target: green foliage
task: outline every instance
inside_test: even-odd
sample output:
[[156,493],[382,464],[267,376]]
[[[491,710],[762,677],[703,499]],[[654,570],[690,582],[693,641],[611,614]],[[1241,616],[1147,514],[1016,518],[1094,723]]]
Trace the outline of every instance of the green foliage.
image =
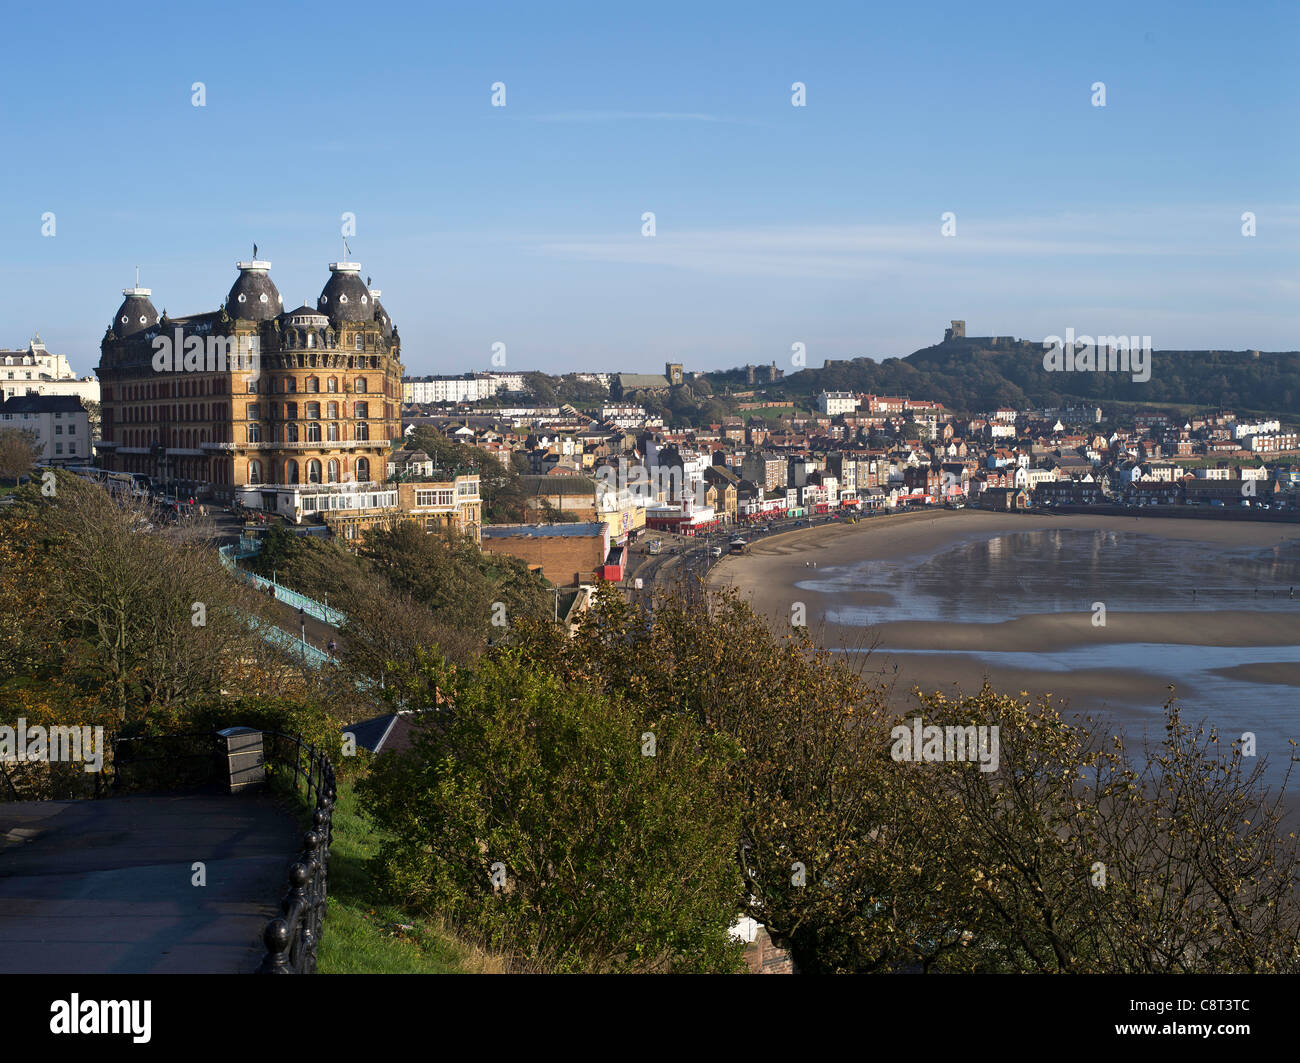
[[644,406],[648,413],[662,417],[666,424],[688,427],[701,427],[721,422],[730,415],[728,403],[711,395],[711,385],[704,381],[698,380],[664,392],[635,391],[626,400]]
[[[748,888],[736,903],[764,924],[804,972],[880,971],[1241,972],[1300,970],[1297,841],[1282,825],[1286,794],[1267,795],[1258,765],[1248,770],[1237,745],[1223,751],[1214,732],[1186,726],[1173,705],[1167,708],[1165,741],[1139,759],[1098,722],[1066,723],[1048,697],[1033,704],[990,690],[955,698],[915,691],[926,725],[1000,728],[1000,765],[993,773],[966,762],[895,762],[888,690],[863,681],[839,657],[816,651],[802,634],[775,641],[761,620],[733,596],[663,598],[649,615],[607,592],[572,641],[534,624],[519,633],[517,644],[538,669],[611,696],[681,714],[741,746],[728,777],[741,810],[736,846]],[[1104,887],[1094,880],[1098,864],[1108,871]]]
[[318,703],[302,697],[254,695],[213,698],[173,714],[157,714],[139,734],[166,734],[181,731],[213,731],[233,726],[247,726],[296,738],[322,752],[339,768],[347,758],[342,757],[342,733],[339,723]]
[[173,534],[152,530],[148,508],[110,498],[103,490],[69,474],[59,474],[53,496],[46,498],[35,484],[24,487],[0,518],[0,540],[15,533],[30,535],[9,554],[10,565],[0,577],[0,598],[26,602],[0,644],[0,663],[20,672],[57,672],[82,689],[98,691],[125,724],[156,711],[187,705],[222,688],[238,661],[253,660],[259,647],[247,621],[261,604],[223,571],[215,550],[196,527],[179,527]]
[[328,921],[319,945],[318,972],[324,974],[407,974],[475,973],[484,967],[471,950],[449,934],[434,920],[418,917],[391,905],[376,903],[374,886],[367,863],[393,841],[375,827],[360,811],[352,785],[342,783],[332,818],[333,837],[330,860]]
[[[734,859],[735,809],[723,786],[732,746],[684,717],[658,713],[540,673],[515,652],[503,650],[455,685],[454,710],[438,713],[423,727],[409,755],[384,755],[360,789],[366,811],[398,840],[378,861],[382,879],[395,896],[423,911],[436,910],[459,928],[508,951],[528,955],[554,971],[724,971],[736,969],[739,951],[726,932],[734,919],[739,877]],[[504,865],[505,887],[497,891],[491,878],[494,865]],[[655,756],[642,755],[646,731],[655,735]],[[446,673],[431,668],[429,683],[446,683]]]
[[939,401],[951,410],[969,412],[1005,405],[1021,408],[1097,403],[1184,404],[1300,415],[1300,353],[1292,352],[1253,356],[1251,352],[1154,351],[1149,381],[1136,383],[1129,372],[1047,372],[1042,365],[1044,351],[1040,342],[1013,346],[982,349],[973,345],[942,344],[920,350],[904,358],[886,358],[880,361],[862,358],[824,368],[802,370],[767,388],[768,395],[809,400],[825,389],[905,395]]
[[429,426],[419,426],[407,438],[404,445],[427,452],[437,467],[449,470],[472,469],[479,473],[484,523],[522,522],[524,518],[524,499],[518,476],[528,473],[528,460],[523,454],[512,453],[510,466],[506,466],[494,456],[476,447],[450,439]]
[[491,626],[495,603],[502,602],[508,622],[551,615],[552,601],[545,580],[518,559],[483,552],[468,538],[428,533],[411,521],[392,528],[372,530],[354,555],[336,541],[271,532],[261,553],[250,561],[250,568],[268,578],[274,573],[280,582],[318,600],[326,599],[349,617],[342,634],[344,659],[356,674],[385,681],[413,658],[417,647],[436,651],[463,664],[474,658],[500,630]]

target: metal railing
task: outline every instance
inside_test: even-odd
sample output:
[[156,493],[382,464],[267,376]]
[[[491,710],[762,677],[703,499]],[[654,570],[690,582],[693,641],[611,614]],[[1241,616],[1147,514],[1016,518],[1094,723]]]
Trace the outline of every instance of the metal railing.
[[[288,887],[280,903],[280,915],[270,921],[262,936],[267,950],[256,973],[313,973],[327,905],[329,860],[332,841],[332,814],[337,795],[334,765],[323,751],[297,737],[273,731],[263,731],[263,761],[270,769],[267,778],[288,780],[296,796],[300,792],[312,807],[311,826],[302,837],[302,849],[288,870]],[[230,768],[221,735],[216,732],[188,733],[112,738],[111,776],[97,774],[93,782],[94,798],[135,791],[170,792],[231,784]],[[11,794],[14,800],[49,799],[56,793],[23,795],[0,763],[5,788],[0,795]],[[90,793],[77,792],[69,797],[91,797]]]
[[113,770],[110,787],[113,793],[143,790],[167,790],[215,785],[223,776],[224,765],[217,737],[212,731],[175,734],[128,737],[116,737],[112,740]]
[[338,628],[346,624],[347,616],[341,611],[330,607],[296,591],[244,569],[238,568],[234,563],[233,552],[230,547],[222,547],[222,562],[230,573],[240,580],[251,585],[254,589],[265,592],[268,588],[273,590],[275,598],[332,627]]
[[332,814],[337,792],[333,766],[327,757],[313,746],[304,746],[302,740],[275,732],[263,732],[264,742],[268,742],[267,757],[288,765],[287,749],[290,743],[294,748],[292,777],[295,793],[301,780],[308,801],[316,795],[311,827],[303,836],[301,853],[288,872],[289,887],[281,902],[281,915],[270,921],[262,935],[267,952],[257,970],[259,974],[310,974],[316,971],[317,951],[327,907],[329,857],[332,840]]
[[[297,736],[262,730],[264,762],[271,767],[271,778],[287,778],[296,796],[300,792],[313,808],[311,826],[302,836],[302,849],[288,871],[288,888],[280,902],[280,915],[270,921],[262,935],[267,951],[256,973],[315,973],[316,955],[327,907],[329,857],[332,840],[332,813],[337,794],[334,767],[325,753]],[[216,732],[194,733],[114,739],[114,790],[200,786],[228,777],[222,744]]]
[[296,636],[273,624],[267,623],[255,617],[246,617],[250,627],[268,642],[290,654],[301,658],[304,663],[317,667],[337,663],[335,658],[328,652],[312,645],[299,636]]

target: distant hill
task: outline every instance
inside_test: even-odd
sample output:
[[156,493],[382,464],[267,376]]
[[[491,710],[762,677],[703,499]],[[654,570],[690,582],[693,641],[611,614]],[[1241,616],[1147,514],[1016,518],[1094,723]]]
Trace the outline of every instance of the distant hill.
[[[1003,339],[994,346],[971,340],[952,340],[919,350],[906,357],[874,361],[864,357],[794,373],[765,390],[769,397],[789,396],[804,405],[823,390],[844,390],[936,400],[958,413],[985,410],[1004,405],[1018,408],[1068,406],[1083,402],[1173,404],[1231,408],[1281,414],[1300,414],[1300,352],[1260,353],[1249,351],[1154,351],[1149,381],[1133,382],[1131,374],[1112,372],[1047,372],[1043,367],[1043,344]],[[743,378],[737,370],[709,375],[716,393],[744,388]]]

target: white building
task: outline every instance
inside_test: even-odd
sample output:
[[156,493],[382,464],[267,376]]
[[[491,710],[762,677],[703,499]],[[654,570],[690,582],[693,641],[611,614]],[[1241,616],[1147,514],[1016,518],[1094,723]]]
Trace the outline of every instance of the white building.
[[842,391],[825,391],[817,397],[817,410],[824,415],[833,416],[852,413],[858,409],[859,401],[852,392]]
[[601,420],[611,422],[619,428],[635,428],[643,426],[646,422],[648,414],[643,406],[631,404],[606,404],[601,407]]
[[40,464],[61,465],[89,464],[92,454],[88,414],[77,397],[71,396],[22,395],[9,398],[0,403],[0,428],[14,429],[31,433],[35,438],[38,449],[36,460]]
[[1055,472],[1044,468],[1019,466],[1015,474],[1014,486],[1031,491],[1041,483],[1052,482],[1057,478]]
[[1267,420],[1253,423],[1238,423],[1234,425],[1233,438],[1237,440],[1242,440],[1249,436],[1274,434],[1281,431],[1281,426],[1279,420]]
[[500,391],[516,393],[525,393],[530,391],[524,381],[523,373],[508,373],[490,372],[482,375],[486,378],[496,382],[496,388],[493,394]]
[[525,391],[521,374],[465,374],[460,376],[429,376],[418,378],[407,378],[403,380],[403,402],[420,404],[476,402],[491,398],[501,391]]
[[99,403],[100,399],[100,387],[97,377],[78,378],[72,371],[65,355],[50,353],[37,335],[24,350],[0,350],[0,400],[29,394],[60,396],[75,396],[85,402]]
[[1250,434],[1241,441],[1244,448],[1256,453],[1273,453],[1296,450],[1298,441],[1297,433],[1293,431],[1284,431],[1266,434]]
[[1198,467],[1193,470],[1194,478],[1215,481],[1225,481],[1233,478],[1232,469],[1226,466],[1219,467]]

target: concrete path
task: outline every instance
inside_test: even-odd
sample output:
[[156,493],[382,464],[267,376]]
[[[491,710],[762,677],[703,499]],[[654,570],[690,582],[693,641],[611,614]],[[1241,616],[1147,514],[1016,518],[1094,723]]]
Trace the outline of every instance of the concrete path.
[[[241,973],[254,971],[262,957],[261,935],[287,885],[287,870],[300,848],[302,829],[284,804],[264,795],[202,795],[122,796],[103,800],[0,803],[0,973]],[[206,886],[192,886],[194,862],[206,864]]]

